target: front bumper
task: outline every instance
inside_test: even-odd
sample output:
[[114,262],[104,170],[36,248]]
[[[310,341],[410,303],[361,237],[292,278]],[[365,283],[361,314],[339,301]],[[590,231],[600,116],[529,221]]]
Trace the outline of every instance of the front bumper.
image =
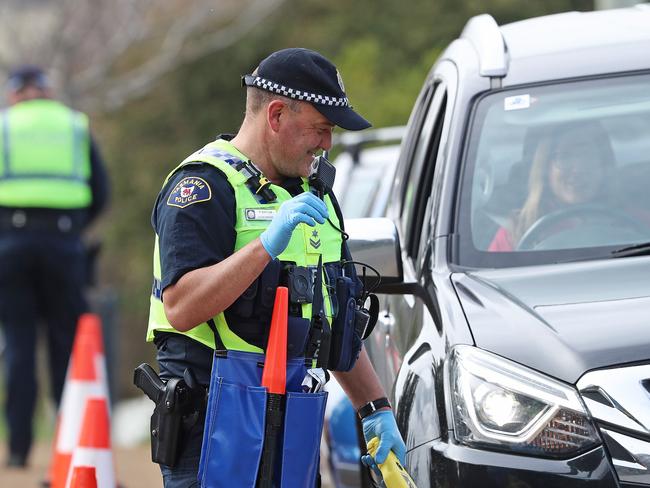
[[419,487],[462,487],[501,488],[505,487],[522,488],[572,487],[607,488],[634,486],[619,483],[604,448],[600,446],[574,458],[563,460],[537,458],[475,449],[464,446],[444,443],[438,440],[424,444],[408,452],[406,465]]

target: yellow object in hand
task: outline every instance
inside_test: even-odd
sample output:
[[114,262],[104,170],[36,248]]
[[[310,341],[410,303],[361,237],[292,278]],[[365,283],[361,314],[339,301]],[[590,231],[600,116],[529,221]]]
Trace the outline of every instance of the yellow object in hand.
[[[386,488],[417,488],[413,480],[401,464],[393,452],[390,451],[384,463],[378,465],[382,475]],[[369,454],[374,458],[379,445],[379,439],[375,437],[368,442],[367,446]]]

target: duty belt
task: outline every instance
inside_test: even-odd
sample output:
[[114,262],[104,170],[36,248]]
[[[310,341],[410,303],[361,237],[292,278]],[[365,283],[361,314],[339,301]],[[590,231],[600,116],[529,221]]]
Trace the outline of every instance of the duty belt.
[[54,232],[62,234],[73,235],[81,232],[80,219],[67,214],[44,214],[36,211],[25,209],[16,209],[14,210],[6,209],[0,212],[0,230],[7,231],[14,231],[26,230],[35,231]]

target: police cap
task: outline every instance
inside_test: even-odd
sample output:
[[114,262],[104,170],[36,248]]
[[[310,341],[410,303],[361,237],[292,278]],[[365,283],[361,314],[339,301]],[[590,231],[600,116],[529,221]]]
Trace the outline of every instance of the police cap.
[[334,64],[317,52],[303,48],[288,48],[273,53],[261,61],[255,73],[243,76],[242,81],[243,85],[255,87],[294,99],[310,102],[314,107],[332,123],[348,130],[361,130],[372,126],[369,122],[354,111],[349,103],[341,76]]
[[35,65],[24,65],[17,67],[10,72],[7,83],[7,88],[11,91],[19,91],[27,86],[33,86],[44,90],[50,87],[49,80],[43,69]]

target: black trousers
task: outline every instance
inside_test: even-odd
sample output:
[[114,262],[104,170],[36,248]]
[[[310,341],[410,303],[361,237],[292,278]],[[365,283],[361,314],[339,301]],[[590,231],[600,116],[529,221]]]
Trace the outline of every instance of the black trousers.
[[0,321],[2,325],[6,344],[4,354],[6,362],[6,418],[9,431],[9,452],[14,455],[27,457],[32,443],[32,423],[37,393],[35,350],[37,335],[46,334],[52,395],[57,407],[60,401],[78,318],[88,308],[83,293],[86,266],[83,245],[79,237],[56,234],[24,231],[3,231],[0,235]]
[[[199,384],[205,387],[209,386],[213,352],[210,348],[186,336],[174,333],[158,333],[154,336],[157,349],[157,359],[159,366],[159,375],[164,381],[176,377],[182,377],[186,368],[191,368]],[[205,412],[202,412],[198,420],[188,431],[184,431],[181,444],[178,462],[173,468],[168,466],[160,465],[163,478],[163,484],[165,488],[193,488],[199,486],[197,478],[202,445],[205,416]]]

